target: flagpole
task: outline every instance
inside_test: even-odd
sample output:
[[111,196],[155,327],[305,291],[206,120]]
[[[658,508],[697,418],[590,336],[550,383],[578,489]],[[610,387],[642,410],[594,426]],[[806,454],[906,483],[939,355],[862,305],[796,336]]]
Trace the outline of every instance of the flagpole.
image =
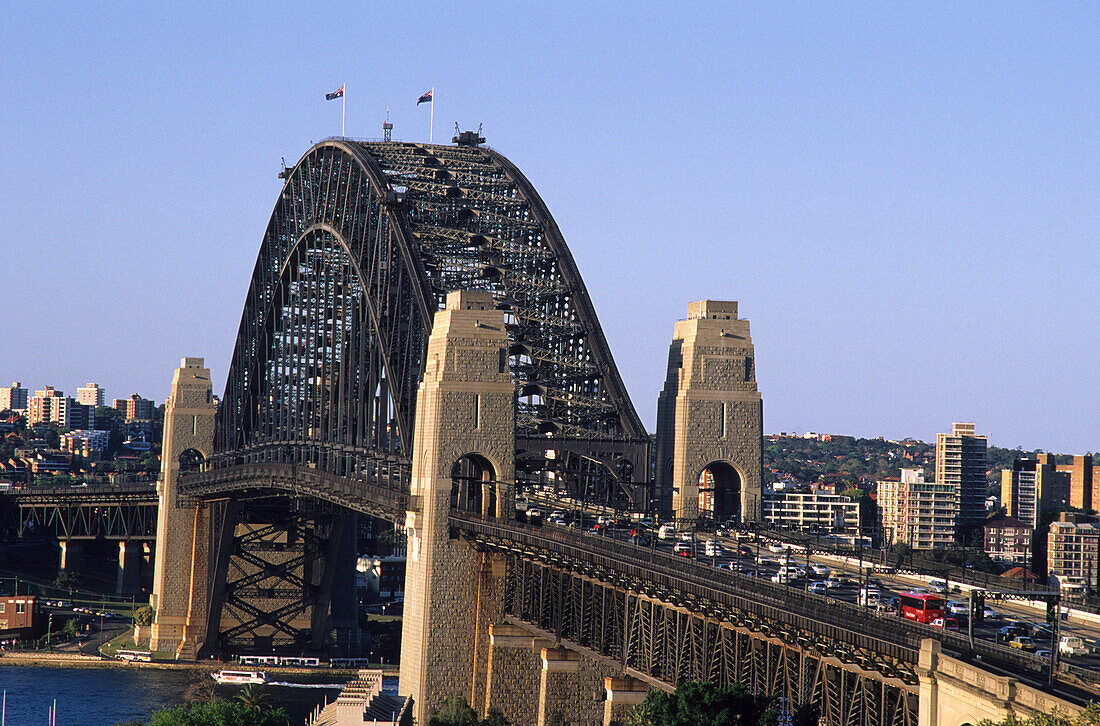
[[342,87],[344,91],[341,97],[342,101],[342,125],[341,136],[344,137],[346,136],[345,130],[346,114],[346,83]]
[[431,107],[430,124],[430,137],[429,142],[431,145],[434,141],[434,86],[432,89]]

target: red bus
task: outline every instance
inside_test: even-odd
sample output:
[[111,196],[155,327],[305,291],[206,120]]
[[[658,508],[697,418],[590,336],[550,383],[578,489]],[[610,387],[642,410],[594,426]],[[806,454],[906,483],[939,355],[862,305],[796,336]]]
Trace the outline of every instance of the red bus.
[[944,601],[941,596],[927,593],[901,593],[899,599],[900,614],[908,619],[923,623],[930,623],[936,619],[944,617]]

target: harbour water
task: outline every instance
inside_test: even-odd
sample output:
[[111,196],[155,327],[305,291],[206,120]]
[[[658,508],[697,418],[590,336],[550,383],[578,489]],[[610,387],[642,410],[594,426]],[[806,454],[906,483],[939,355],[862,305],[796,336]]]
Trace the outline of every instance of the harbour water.
[[[6,691],[6,726],[46,726],[49,722],[49,709],[57,698],[56,726],[113,726],[130,722],[146,723],[154,711],[190,700],[206,700],[212,696],[232,698],[240,688],[217,686],[206,672],[194,670],[172,670],[97,668],[47,668],[8,666],[0,668],[0,690]],[[346,678],[320,671],[312,674],[288,676],[271,674],[272,680],[281,683],[265,686],[272,704],[283,707],[290,716],[290,725],[299,726],[315,706],[335,697]]]

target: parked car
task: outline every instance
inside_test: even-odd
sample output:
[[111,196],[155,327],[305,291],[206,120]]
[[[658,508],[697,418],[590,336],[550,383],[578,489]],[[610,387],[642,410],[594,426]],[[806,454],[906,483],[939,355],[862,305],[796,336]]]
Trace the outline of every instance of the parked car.
[[1010,647],[1023,650],[1027,652],[1033,652],[1037,650],[1037,646],[1031,638],[1027,636],[1016,636],[1009,644]]

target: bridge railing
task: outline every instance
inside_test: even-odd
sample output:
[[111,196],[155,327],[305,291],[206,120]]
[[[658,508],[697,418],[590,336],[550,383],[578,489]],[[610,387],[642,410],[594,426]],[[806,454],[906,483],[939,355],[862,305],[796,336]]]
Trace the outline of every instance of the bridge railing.
[[[582,535],[561,527],[547,527],[488,519],[467,513],[451,513],[451,522],[456,528],[522,546],[546,550],[617,573],[641,583],[649,582],[669,591],[679,591],[690,599],[720,601],[738,610],[780,622],[908,663],[915,663],[922,639],[929,638],[940,641],[945,650],[965,659],[974,659],[1037,679],[1044,673],[1044,664],[1035,656],[988,641],[976,640],[971,644],[966,636],[892,615],[883,614],[849,603],[725,569],[718,569],[700,562],[601,536]],[[1084,671],[1073,675],[1100,686],[1100,676]]]

